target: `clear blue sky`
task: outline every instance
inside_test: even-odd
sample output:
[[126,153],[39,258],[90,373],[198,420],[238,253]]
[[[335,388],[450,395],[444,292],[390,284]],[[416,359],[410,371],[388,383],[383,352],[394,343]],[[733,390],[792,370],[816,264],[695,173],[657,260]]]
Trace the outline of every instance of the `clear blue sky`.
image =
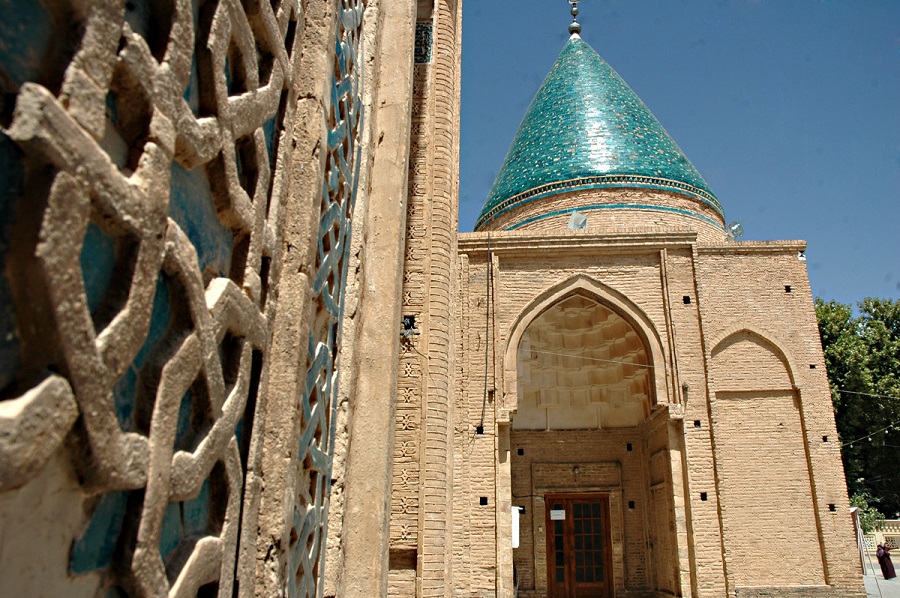
[[[721,200],[728,219],[742,222],[746,240],[808,240],[808,266],[814,295],[851,303],[868,296],[900,298],[900,0],[581,0],[579,7],[584,39],[624,78],[670,133]],[[527,107],[566,41],[570,17],[566,0],[466,0],[463,4],[463,51],[460,228],[470,231]]]

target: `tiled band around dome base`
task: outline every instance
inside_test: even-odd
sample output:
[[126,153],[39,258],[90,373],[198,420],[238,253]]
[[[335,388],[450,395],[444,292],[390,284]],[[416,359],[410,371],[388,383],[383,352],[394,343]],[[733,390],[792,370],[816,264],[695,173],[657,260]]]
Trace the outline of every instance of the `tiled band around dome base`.
[[[636,175],[599,175],[546,184],[512,197],[499,203],[480,217],[475,226],[476,231],[494,227],[491,224],[498,216],[517,206],[549,196],[580,190],[620,188],[636,188],[669,191],[690,196],[708,205],[720,216],[717,220],[721,220],[721,206],[717,199],[709,192],[686,183],[659,177],[651,177]],[[701,219],[705,219],[715,224],[715,222],[704,216],[698,215]]]
[[528,202],[514,205],[480,228],[479,231],[529,231],[533,233],[557,233],[567,230],[571,213],[577,211],[587,217],[587,230],[596,232],[629,229],[681,229],[695,231],[700,242],[718,244],[725,239],[724,224],[720,213],[707,203],[682,193],[664,189],[644,188],[605,187],[566,191]]

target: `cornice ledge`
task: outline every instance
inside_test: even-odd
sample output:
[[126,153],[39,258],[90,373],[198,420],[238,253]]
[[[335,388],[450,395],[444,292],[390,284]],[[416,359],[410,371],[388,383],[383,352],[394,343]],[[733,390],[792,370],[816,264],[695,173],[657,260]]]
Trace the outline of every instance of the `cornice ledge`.
[[697,250],[699,254],[738,254],[771,253],[799,252],[805,250],[807,246],[807,242],[802,240],[785,240],[783,241],[739,241],[713,245],[698,245]]
[[696,243],[697,233],[690,229],[630,228],[612,232],[578,231],[567,230],[557,233],[522,231],[511,231],[459,233],[458,244],[460,253],[467,253],[485,251],[489,243],[492,252],[503,252],[507,251],[528,252],[555,249],[614,249],[618,250],[626,248],[639,249],[660,249],[666,247],[688,247]]

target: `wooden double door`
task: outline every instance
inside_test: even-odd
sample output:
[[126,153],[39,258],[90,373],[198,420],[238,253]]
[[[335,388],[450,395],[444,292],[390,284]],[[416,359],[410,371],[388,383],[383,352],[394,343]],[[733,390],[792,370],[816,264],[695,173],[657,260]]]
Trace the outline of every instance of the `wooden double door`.
[[571,494],[567,495],[546,495],[545,500],[546,507],[548,598],[614,598],[611,550],[611,536],[609,524],[609,498],[605,495]]

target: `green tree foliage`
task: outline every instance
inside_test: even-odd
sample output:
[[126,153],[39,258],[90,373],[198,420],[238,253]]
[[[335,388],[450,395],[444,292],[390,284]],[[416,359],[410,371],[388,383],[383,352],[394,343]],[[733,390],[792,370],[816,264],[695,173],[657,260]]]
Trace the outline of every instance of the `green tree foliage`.
[[884,515],[875,507],[869,504],[874,499],[869,495],[864,493],[862,494],[853,494],[850,498],[850,506],[859,508],[859,517],[860,525],[864,533],[868,534],[872,533],[876,526],[876,522],[885,519]]
[[816,310],[842,448],[842,455],[850,494],[866,496],[890,517],[900,516],[900,399],[890,397],[900,397],[900,301],[867,298],[858,304],[858,315],[854,315],[852,306],[816,299]]

